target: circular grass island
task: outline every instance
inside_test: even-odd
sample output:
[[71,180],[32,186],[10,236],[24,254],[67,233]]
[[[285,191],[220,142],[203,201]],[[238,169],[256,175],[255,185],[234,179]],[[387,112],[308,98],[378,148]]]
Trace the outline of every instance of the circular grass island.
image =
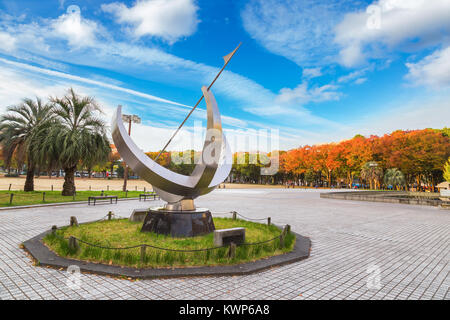
[[[132,222],[127,219],[120,219],[106,220],[59,228],[55,233],[47,233],[42,240],[47,247],[61,257],[71,259],[117,266],[140,268],[165,268],[211,266],[232,265],[255,261],[291,252],[294,248],[296,240],[295,234],[289,231],[284,238],[284,243],[279,242],[282,231],[276,226],[257,223],[239,219],[223,218],[213,218],[216,230],[240,227],[244,227],[246,232],[244,243],[236,247],[234,256],[230,256],[230,246],[214,247],[213,233],[202,236],[183,238],[179,238],[153,233],[141,233],[142,222]],[[69,237],[77,238],[77,248],[69,247]]]

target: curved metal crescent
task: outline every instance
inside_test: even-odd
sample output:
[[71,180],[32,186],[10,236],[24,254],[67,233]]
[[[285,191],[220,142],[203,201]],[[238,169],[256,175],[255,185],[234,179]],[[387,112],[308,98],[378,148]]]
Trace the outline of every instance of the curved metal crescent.
[[194,199],[199,196],[210,192],[226,179],[231,169],[232,163],[232,155],[222,130],[221,120],[219,110],[215,99],[212,93],[206,87],[202,87],[203,94],[207,105],[207,131],[201,158],[190,176],[179,174],[171,171],[158,164],[145,154],[133,141],[127,133],[122,121],[121,105],[118,107],[112,121],[112,137],[116,147],[121,156],[130,167],[141,177],[152,185],[154,189],[160,196],[164,200],[170,203],[178,202],[184,199]]

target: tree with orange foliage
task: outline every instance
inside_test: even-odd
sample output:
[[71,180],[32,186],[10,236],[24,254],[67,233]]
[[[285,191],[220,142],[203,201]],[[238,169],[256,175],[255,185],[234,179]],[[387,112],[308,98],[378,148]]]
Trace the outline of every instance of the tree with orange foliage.
[[434,191],[435,186],[442,178],[442,166],[450,155],[450,138],[443,132],[431,129],[423,129],[425,130],[402,131],[399,130],[379,138],[374,145],[374,150],[377,160],[382,161],[384,168],[389,168],[398,167],[405,175],[407,180],[410,184],[414,181],[419,187],[422,182],[431,186]]
[[351,185],[355,176],[359,176],[363,164],[371,160],[373,155],[372,148],[374,137],[371,137],[368,139],[360,135],[356,135],[353,139],[343,141],[339,143],[336,147],[336,153],[340,156],[336,157],[336,161],[340,163],[339,167],[346,176],[349,187],[351,187]]
[[311,147],[312,164],[311,162],[312,167],[315,171],[319,171],[325,175],[327,182],[327,186],[330,187],[332,182],[332,178],[334,171],[339,168],[341,163],[339,162],[341,149],[337,148],[336,144],[330,143],[332,144],[324,144]]

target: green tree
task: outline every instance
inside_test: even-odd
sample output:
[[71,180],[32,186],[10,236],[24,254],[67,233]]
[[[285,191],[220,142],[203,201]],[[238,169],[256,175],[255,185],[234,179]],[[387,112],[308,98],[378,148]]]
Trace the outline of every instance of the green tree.
[[57,121],[53,124],[44,139],[44,147],[41,152],[42,157],[48,156],[53,159],[57,160],[59,164],[63,169],[65,173],[62,195],[69,196],[75,193],[75,186],[74,175],[77,165],[81,164],[91,166],[95,163],[104,163],[108,160],[108,156],[111,151],[110,144],[106,135],[106,130],[104,122],[95,114],[102,110],[92,97],[82,97],[76,94],[71,87],[63,98],[55,97],[50,99],[53,106]]
[[392,169],[387,169],[385,174],[384,177],[384,181],[385,185],[391,185],[398,188],[399,187],[405,185],[405,177],[403,173],[399,170],[396,168],[390,168]]
[[450,157],[444,166],[443,173],[443,175],[444,179],[448,182],[450,182]]
[[24,99],[22,104],[15,106],[8,107],[8,113],[4,115],[0,118],[0,142],[3,148],[3,153],[6,162],[6,166],[9,167],[13,156],[16,154],[18,158],[18,167],[20,171],[23,161],[26,161],[27,167],[27,174],[24,187],[24,191],[34,191],[34,173],[36,166],[41,164],[35,151],[41,147],[41,141],[38,137],[40,131],[48,126],[52,119],[51,106],[47,104],[43,104],[39,98],[36,98],[36,102],[31,99]]
[[304,177],[305,180],[308,184],[313,185],[317,180],[317,172],[316,172],[313,170],[309,169],[305,172]]

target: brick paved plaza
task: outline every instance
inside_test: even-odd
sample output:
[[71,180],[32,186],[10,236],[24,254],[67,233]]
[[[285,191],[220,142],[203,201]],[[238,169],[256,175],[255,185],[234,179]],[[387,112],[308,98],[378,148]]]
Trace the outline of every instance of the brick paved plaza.
[[[321,199],[317,190],[281,189],[221,189],[196,200],[197,206],[208,207],[213,213],[235,210],[244,215],[255,218],[271,216],[273,221],[280,224],[289,223],[294,231],[312,239],[311,257],[303,261],[252,275],[237,277],[212,277],[131,281],[87,274],[82,274],[80,289],[73,290],[67,284],[68,272],[33,266],[24,251],[19,248],[20,243],[48,229],[54,224],[61,226],[68,224],[70,216],[75,215],[82,222],[99,219],[110,210],[121,216],[129,216],[132,209],[156,205],[162,202],[121,201],[116,205],[98,205],[94,207],[87,204],[0,211],[0,299],[446,299],[450,299],[449,284],[450,211],[432,207]],[[380,273],[380,287],[375,281],[378,269]],[[373,285],[368,289],[367,281]]]

